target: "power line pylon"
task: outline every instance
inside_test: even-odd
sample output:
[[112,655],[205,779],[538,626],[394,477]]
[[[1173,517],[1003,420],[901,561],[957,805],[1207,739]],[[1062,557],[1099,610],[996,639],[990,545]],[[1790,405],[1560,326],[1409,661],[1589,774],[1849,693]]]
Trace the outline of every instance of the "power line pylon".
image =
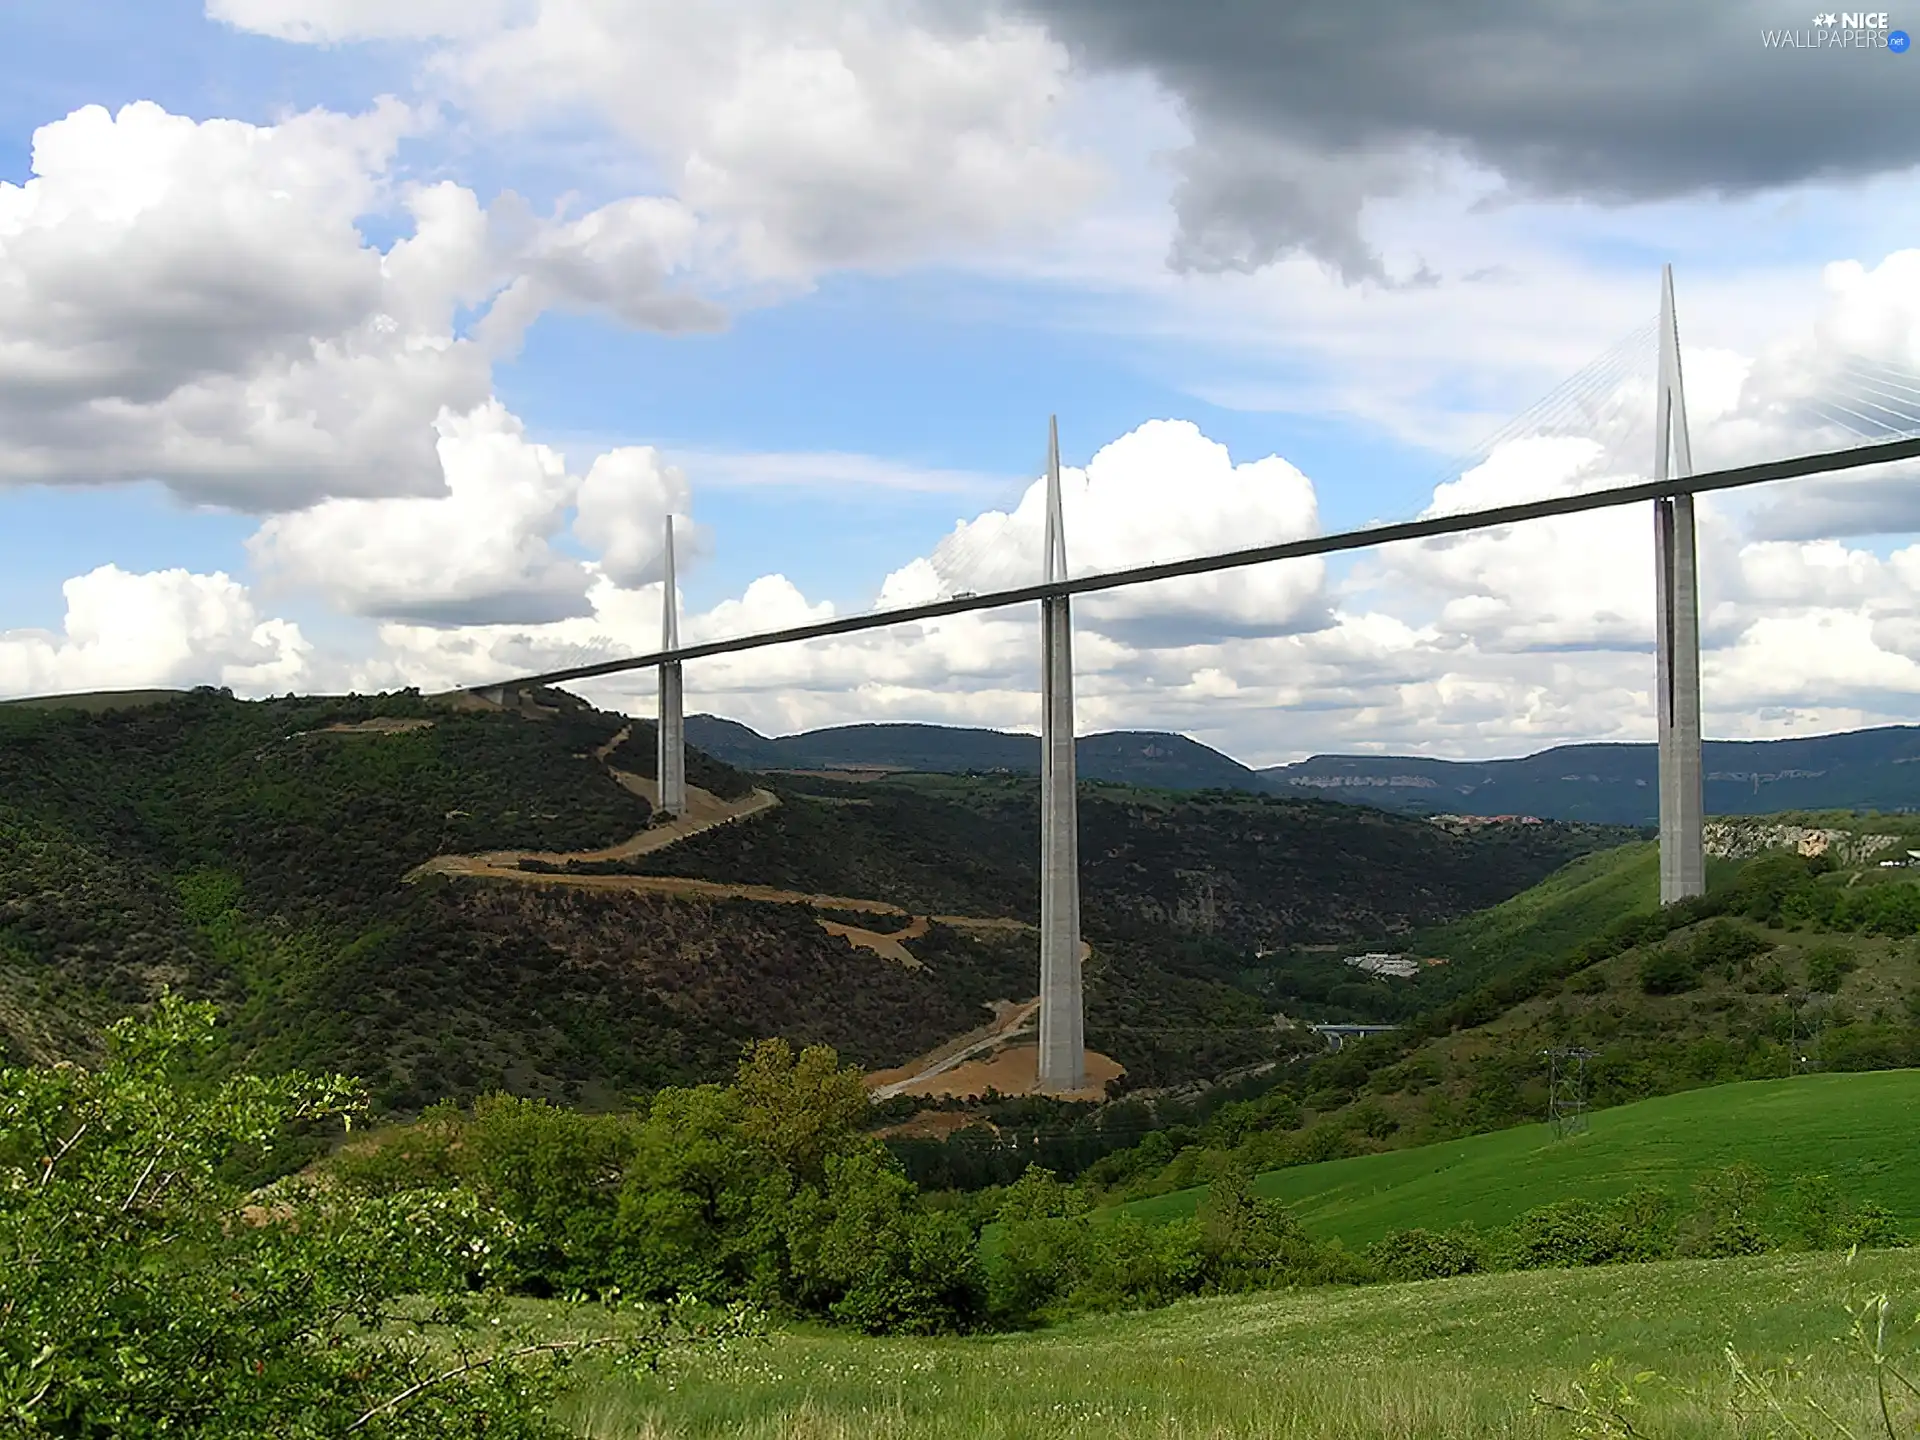
[[1548,1121],[1556,1141],[1589,1131],[1589,1105],[1587,1089],[1587,1063],[1596,1053],[1583,1047],[1553,1047],[1542,1052],[1549,1060],[1549,1088]]

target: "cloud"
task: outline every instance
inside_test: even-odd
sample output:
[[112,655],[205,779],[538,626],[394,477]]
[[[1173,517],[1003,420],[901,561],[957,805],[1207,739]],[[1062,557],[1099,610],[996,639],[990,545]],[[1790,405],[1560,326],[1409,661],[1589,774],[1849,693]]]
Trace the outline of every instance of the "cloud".
[[1920,103],[1903,63],[1875,50],[1794,51],[1766,48],[1761,31],[1804,26],[1772,0],[1701,6],[1633,0],[1602,6],[1537,5],[1526,0],[1481,0],[1464,7],[1407,3],[1303,7],[1239,0],[1195,12],[1146,0],[1028,0],[1020,8],[1068,45],[1082,69],[1150,73],[1184,104],[1194,136],[1179,197],[1181,232],[1174,256],[1205,267],[1255,267],[1304,249],[1353,278],[1380,277],[1379,259],[1359,237],[1358,219],[1369,198],[1395,196],[1420,183],[1422,170],[1458,157],[1498,175],[1513,195],[1614,204],[1699,195],[1739,195],[1816,180],[1862,177],[1912,167],[1906,136],[1920,117]]
[[437,453],[448,482],[446,495],[371,499],[334,499],[266,521],[247,544],[255,564],[275,582],[318,591],[347,613],[449,625],[559,619],[588,612],[584,596],[590,575],[583,563],[555,552],[550,542],[563,527],[578,487],[558,452],[526,441],[521,425],[495,401],[464,416],[442,421]]
[[290,5],[283,0],[206,0],[205,12],[209,18],[286,41],[323,45],[362,39],[418,40],[483,34],[505,23],[515,10],[511,0],[330,0],[326,2]]
[[[1081,729],[1170,727],[1192,733],[1249,761],[1272,762],[1315,751],[1381,750],[1475,756],[1519,753],[1570,740],[1645,740],[1652,734],[1652,522],[1645,506],[1383,549],[1337,579],[1316,567],[1270,567],[1215,578],[1223,585],[1162,599],[1147,589],[1076,601],[1076,690]],[[1906,719],[1920,703],[1920,545],[1882,557],[1838,542],[1780,542],[1748,537],[1732,502],[1716,497],[1700,502],[1706,704],[1713,734],[1760,736]],[[1031,611],[981,613],[699,661],[688,667],[691,703],[771,730],[892,719],[1031,727],[1037,714],[1038,632]],[[1312,482],[1278,457],[1239,463],[1188,422],[1152,422],[1102,448],[1085,469],[1063,474],[1070,556],[1076,573],[1314,531],[1317,521]],[[558,624],[448,633],[387,626],[388,655],[409,657],[402,671],[462,684],[654,648],[658,631],[658,585],[627,590],[602,580],[588,592],[593,614]],[[1640,441],[1521,435],[1430,496],[1429,514],[1620,483],[1644,470],[1614,451]],[[984,512],[887,578],[881,608],[1037,574],[1041,486],[1036,482],[1011,512]],[[691,640],[764,632],[831,616],[781,576],[771,576],[682,626]],[[633,672],[577,687],[603,704],[646,711],[653,677]],[[1700,407],[1707,417],[1736,414],[1737,393],[1725,389]]]
[[[592,613],[587,594],[599,575],[626,588],[658,583],[666,514],[686,515],[692,501],[686,479],[651,447],[623,447],[597,455],[583,480],[569,472],[563,454],[527,439],[523,424],[496,400],[462,416],[444,416],[439,424],[438,459],[447,483],[445,495],[331,500],[265,521],[248,543],[249,555],[276,591],[313,591],[347,614],[440,627],[546,624]],[[675,545],[682,569],[705,549],[706,533],[682,518]],[[568,533],[594,557],[584,560],[559,548]]]
[[0,631],[0,695],[59,694],[103,689],[170,688],[199,683],[223,684],[248,693],[271,693],[303,688],[310,678],[308,658],[312,648],[293,623],[260,617],[245,587],[223,573],[200,575],[177,569],[134,575],[108,564],[65,582],[66,614],[62,632]]
[[620,138],[656,172],[666,192],[702,218],[708,257],[745,282],[805,282],[824,268],[892,265],[960,252],[1011,231],[1048,225],[1090,193],[1094,172],[1057,142],[1054,105],[1069,82],[1066,52],[1035,22],[1005,20],[972,6],[844,5],[832,0],[751,0],[719,10],[648,0],[533,0],[519,5],[366,4],[361,0],[212,0],[208,14],[241,28],[306,43],[403,37],[431,42],[422,76],[435,93],[496,129],[521,131],[587,121]]
[[[492,363],[545,308],[604,310],[626,323],[659,329],[710,328],[719,320],[713,305],[676,288],[692,242],[692,224],[672,201],[623,201],[565,222],[535,218],[512,196],[484,211],[471,191],[451,183],[400,185],[390,174],[398,146],[429,123],[423,114],[386,100],[359,116],[312,111],[270,126],[180,117],[144,101],[111,114],[90,106],[35,132],[32,177],[23,185],[0,184],[0,483],[90,484],[156,478],[190,501],[264,513],[299,508],[325,496],[428,495],[442,488],[434,421],[444,412],[464,415],[489,400]],[[358,228],[361,216],[398,208],[412,230],[381,251]],[[471,336],[455,329],[462,310],[480,314]]]
[[[1381,550],[1345,574],[1242,572],[1233,588],[1193,591],[1161,611],[1149,591],[1076,602],[1076,694],[1081,729],[1164,728],[1186,731],[1254,764],[1320,751],[1388,751],[1473,756],[1515,754],[1570,740],[1645,740],[1651,736],[1652,525],[1644,506]],[[66,635],[0,638],[0,688],[12,693],[217,680],[247,694],[308,687],[444,689],[648,651],[658,645],[661,587],[647,572],[656,509],[682,503],[677,481],[652,451],[602,455],[581,483],[497,410],[468,419],[441,440],[455,492],[446,501],[347,502],[352,526],[272,529],[290,565],[338,558],[340,596],[364,598],[382,578],[420,566],[406,593],[438,597],[444,608],[414,619],[385,619],[364,651],[320,654],[226,576],[128,576],[109,569],[69,582]],[[1760,736],[1908,720],[1920,706],[1920,544],[1881,555],[1842,543],[1753,539],[1723,496],[1701,502],[1705,704],[1713,735]],[[689,702],[770,731],[895,718],[1030,729],[1037,721],[1038,628],[1032,608],[975,614],[691,662]],[[1238,462],[1189,423],[1156,421],[1114,441],[1067,479],[1069,543],[1076,569],[1136,562],[1236,535],[1312,533],[1313,484],[1278,457]],[[1433,511],[1610,482],[1603,445],[1521,436],[1430,497]],[[985,512],[955,530],[960,539],[897,569],[889,583],[903,604],[917,586],[939,594],[972,573],[955,561],[997,554],[1034,561],[1035,489],[1011,513]],[[830,618],[836,611],[777,574],[682,620],[688,642],[758,633]],[[574,563],[551,549],[590,482],[631,529],[587,527],[612,561]],[[577,685],[600,704],[647,713],[655,677],[634,671]],[[548,564],[569,565],[566,616],[544,619],[532,603]],[[484,514],[506,517],[494,549],[465,532]],[[512,598],[511,620],[487,615],[485,599]]]
[[[618,585],[630,588],[662,580],[665,518],[669,513],[684,518],[691,505],[689,486],[681,470],[665,463],[654,447],[625,447],[598,455],[577,492],[573,532],[582,542],[598,552],[600,571]],[[684,570],[700,542],[691,526],[682,518],[676,525],[675,546],[677,569]]]
[[[113,115],[91,106],[35,132],[32,180],[0,188],[0,480],[75,484],[157,477],[190,499],[268,509],[330,489],[413,489],[430,481],[432,416],[444,404],[472,403],[485,394],[485,368],[467,345],[429,345],[393,318],[381,254],[362,243],[353,218],[379,203],[379,175],[416,117],[391,103],[354,118],[314,112],[268,128],[227,121],[192,122],[143,101]],[[454,235],[472,216],[429,204],[400,266],[420,272],[429,251],[459,251]]]
[[909,493],[971,495],[1005,488],[1005,478],[977,472],[914,465],[882,457],[855,453],[826,451],[804,452],[735,451],[674,447],[673,457],[698,475],[703,487],[738,489],[781,489],[831,493],[864,490],[883,490]]
[[[1082,575],[1303,537],[1318,529],[1317,503],[1310,481],[1280,457],[1235,465],[1227,450],[1186,421],[1150,421],[1096,452],[1085,469],[1062,468],[1062,498],[1070,573]],[[1325,623],[1321,591],[1325,566],[1315,560],[1161,582],[1149,587],[1089,596],[1080,603],[1081,623],[1113,638],[1157,636],[1162,643],[1196,629],[1272,634]],[[990,511],[957,526],[929,556],[891,574],[881,586],[881,608],[919,603],[965,590],[980,592],[1037,583],[1043,575],[1045,480],[1035,480],[1012,512]]]

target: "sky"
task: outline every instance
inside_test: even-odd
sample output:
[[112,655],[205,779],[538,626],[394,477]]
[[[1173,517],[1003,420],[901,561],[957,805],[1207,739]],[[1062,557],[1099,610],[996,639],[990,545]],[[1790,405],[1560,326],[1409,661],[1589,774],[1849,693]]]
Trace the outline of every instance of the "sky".
[[[675,517],[682,638],[695,641],[1038,579],[1046,425],[1059,417],[1070,567],[1082,573],[1645,478],[1653,466],[1653,331],[1662,265],[1673,265],[1693,455],[1703,469],[1848,444],[1863,387],[1920,398],[1919,60],[1878,26],[1823,25],[1786,1],[1274,5],[1263,0],[724,0],[13,0],[0,11],[0,696],[215,683],[243,695],[457,687],[656,648],[665,517]],[[1074,611],[1079,728],[1179,730],[1256,765],[1339,751],[1486,757],[1652,734],[1653,523],[1639,508],[1084,597]],[[1701,502],[1705,729],[1724,738],[1795,735],[1914,720],[1920,708],[1920,476],[1893,467]],[[691,663],[687,704],[776,733],[866,720],[1038,727],[1038,614],[1014,609]],[[652,713],[644,671],[577,687],[608,708]]]

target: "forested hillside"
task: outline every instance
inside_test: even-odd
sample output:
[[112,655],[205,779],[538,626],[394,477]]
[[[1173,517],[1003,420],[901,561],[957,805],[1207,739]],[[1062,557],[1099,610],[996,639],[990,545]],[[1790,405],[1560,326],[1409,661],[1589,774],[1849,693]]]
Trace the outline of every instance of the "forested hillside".
[[[1418,820],[1324,802],[1229,794],[1174,795],[1116,786],[1086,785],[1079,808],[1084,920],[1090,937],[1169,928],[1247,949],[1386,936],[1484,908],[1534,883],[1577,855],[1630,839],[1631,832],[1601,827],[1503,825],[1463,835]],[[1025,777],[906,777],[870,784],[792,776],[779,786],[790,802],[752,826],[720,829],[624,867],[635,872],[727,879],[745,875],[795,889],[883,895],[911,908],[1037,917],[1038,794]]]
[[[514,713],[411,695],[241,702],[208,692],[83,708],[0,706],[0,1043],[10,1055],[44,1060],[88,1051],[105,1021],[171,987],[215,999],[230,1013],[230,1061],[344,1069],[369,1079],[381,1104],[402,1110],[495,1087],[598,1105],[674,1080],[724,1073],[744,1041],[769,1036],[830,1043],[863,1066],[893,1065],[981,1022],[983,1002],[1031,995],[1037,967],[1032,934],[933,924],[906,969],[829,932],[805,905],[596,891],[573,886],[407,875],[432,857],[509,849],[569,852],[612,846],[649,826],[648,802],[614,772],[651,773],[653,730],[548,691]],[[1209,1075],[1267,1054],[1269,994],[1252,951],[1272,945],[1368,941],[1459,916],[1511,894],[1618,833],[1578,827],[1497,827],[1466,837],[1417,821],[1324,804],[1093,788],[1083,802],[1090,1028],[1139,1085]],[[918,914],[1033,919],[1036,798],[1030,778],[921,777],[912,783],[842,785],[784,777],[776,809],[626,863],[627,868],[888,902]],[[693,755],[693,782],[724,796],[746,795],[754,782],[720,761]]]

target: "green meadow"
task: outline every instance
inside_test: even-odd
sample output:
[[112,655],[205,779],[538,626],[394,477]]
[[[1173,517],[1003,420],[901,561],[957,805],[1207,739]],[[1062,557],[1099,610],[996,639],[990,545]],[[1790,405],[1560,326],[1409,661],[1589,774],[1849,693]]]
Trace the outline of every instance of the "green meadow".
[[937,1340],[873,1339],[823,1332],[784,1332],[719,1355],[691,1355],[650,1377],[590,1380],[571,1397],[565,1418],[596,1440],[1024,1440],[1240,1440],[1424,1440],[1428,1437],[1551,1437],[1595,1433],[1535,1402],[1537,1396],[1570,1404],[1593,1363],[1612,1357],[1622,1375],[1654,1370],[1660,1378],[1638,1383],[1633,1433],[1666,1438],[1793,1434],[1767,1424],[1756,1395],[1734,1382],[1725,1354],[1730,1344],[1757,1370],[1791,1360],[1804,1377],[1783,1387],[1792,1411],[1811,1398],[1860,1435],[1878,1414],[1867,1367],[1843,1346],[1849,1296],[1876,1289],[1920,1297],[1920,1254],[1878,1251],[1856,1257],[1806,1254],[1488,1275],[1413,1284],[1289,1292],[1187,1302],[1153,1312],[1082,1320],[1037,1334]]
[[[1502,1225],[1537,1206],[1575,1197],[1603,1200],[1647,1185],[1683,1196],[1696,1175],[1744,1160],[1782,1181],[1794,1175],[1826,1174],[1850,1197],[1883,1205],[1910,1231],[1920,1228],[1920,1069],[1847,1074],[1824,1074],[1714,1086],[1592,1112],[1589,1132],[1556,1140],[1545,1124],[1533,1124],[1444,1143],[1270,1171],[1254,1180],[1257,1193],[1286,1202],[1312,1233],[1360,1247],[1398,1229]],[[1168,1219],[1193,1213],[1205,1191],[1196,1187],[1117,1207],[1143,1218]]]

